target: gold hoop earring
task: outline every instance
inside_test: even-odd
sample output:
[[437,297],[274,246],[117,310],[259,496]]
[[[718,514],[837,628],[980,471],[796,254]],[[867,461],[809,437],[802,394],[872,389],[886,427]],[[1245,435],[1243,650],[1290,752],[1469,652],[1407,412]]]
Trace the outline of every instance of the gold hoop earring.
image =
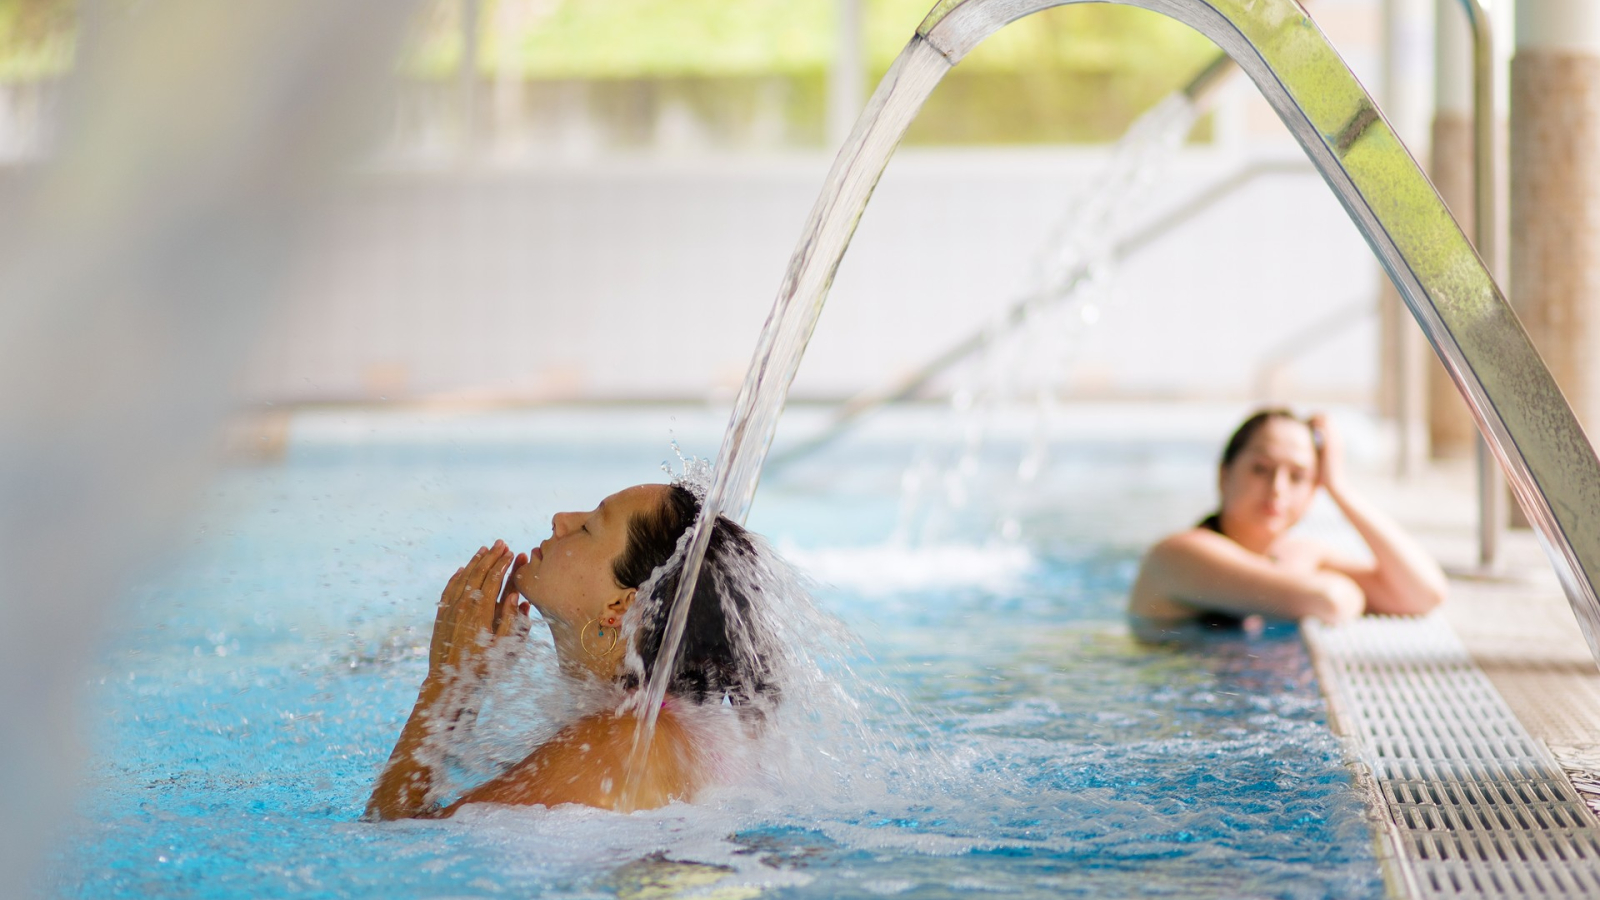
[[[587,622],[580,632],[580,644],[585,652],[593,658],[602,658],[610,654],[616,647],[619,639],[620,629],[613,626],[608,628],[596,618]],[[603,641],[609,636],[609,643],[602,649],[598,650],[591,646],[591,641],[598,643]]]

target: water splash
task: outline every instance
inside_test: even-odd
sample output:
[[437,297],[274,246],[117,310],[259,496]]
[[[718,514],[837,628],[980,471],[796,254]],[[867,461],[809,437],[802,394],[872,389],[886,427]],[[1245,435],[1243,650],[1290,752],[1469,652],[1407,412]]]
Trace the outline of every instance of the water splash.
[[623,808],[632,808],[655,729],[656,719],[677,661],[692,594],[717,517],[721,514],[741,523],[746,516],[790,386],[838,266],[868,200],[904,132],[952,62],[919,36],[912,40],[890,68],[835,162],[791,261],[773,309],[765,325],[718,456],[714,480],[684,549],[683,579],[668,611],[666,629],[656,663],[643,689],[644,708],[630,757],[629,779],[619,798]]

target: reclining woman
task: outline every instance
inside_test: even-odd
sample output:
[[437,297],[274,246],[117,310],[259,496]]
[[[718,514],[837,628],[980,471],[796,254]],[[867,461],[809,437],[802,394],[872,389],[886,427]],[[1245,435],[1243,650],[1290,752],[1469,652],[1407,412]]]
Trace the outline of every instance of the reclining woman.
[[[1323,415],[1301,420],[1282,408],[1257,412],[1240,425],[1224,448],[1219,471],[1220,504],[1217,511],[1192,528],[1170,536],[1154,545],[1144,558],[1130,596],[1130,613],[1137,635],[1148,638],[1168,636],[1185,626],[1238,627],[1254,616],[1293,620],[1312,617],[1333,625],[1367,613],[1421,615],[1437,607],[1446,597],[1446,579],[1438,564],[1397,525],[1353,491],[1345,479],[1340,438]],[[1370,561],[1348,558],[1316,542],[1289,534],[1311,505],[1319,488],[1325,490],[1372,552]]]
[[[463,805],[481,802],[552,806],[566,802],[618,809],[627,776],[644,674],[651,671],[660,647],[668,604],[677,591],[682,561],[674,552],[699,513],[700,501],[681,484],[634,486],[607,497],[593,511],[556,514],[552,535],[528,554],[515,554],[501,541],[480,550],[447,584],[438,606],[426,676],[414,708],[368,802],[367,817],[374,819],[450,816]],[[631,807],[648,808],[691,797],[709,779],[722,750],[698,723],[697,707],[731,714],[749,733],[756,730],[779,697],[748,593],[760,593],[749,573],[760,571],[754,537],[732,521],[718,517],[693,597],[679,657]],[[478,692],[495,649],[526,638],[530,604],[549,626],[559,667],[576,693],[597,686],[606,702],[566,726],[507,770],[444,806],[437,769],[442,750],[472,724]]]

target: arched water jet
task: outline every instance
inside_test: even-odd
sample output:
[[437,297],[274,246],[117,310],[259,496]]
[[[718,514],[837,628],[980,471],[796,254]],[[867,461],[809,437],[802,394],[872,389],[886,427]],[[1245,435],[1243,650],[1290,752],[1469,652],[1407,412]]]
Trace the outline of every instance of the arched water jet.
[[680,641],[691,588],[716,514],[742,520],[748,511],[785,398],[840,261],[871,193],[906,129],[940,78],[982,40],[1011,22],[1047,8],[1081,2],[1114,2],[1161,12],[1200,31],[1227,52],[1255,82],[1317,167],[1377,256],[1463,396],[1551,559],[1593,655],[1600,661],[1600,462],[1556,384],[1494,281],[1442,201],[1372,100],[1305,11],[1293,0],[940,0],[890,69],[839,154],[807,223],[761,336],[719,453],[715,478],[686,551],[685,578],[672,607],[661,652],[646,689],[631,769],[639,771]]

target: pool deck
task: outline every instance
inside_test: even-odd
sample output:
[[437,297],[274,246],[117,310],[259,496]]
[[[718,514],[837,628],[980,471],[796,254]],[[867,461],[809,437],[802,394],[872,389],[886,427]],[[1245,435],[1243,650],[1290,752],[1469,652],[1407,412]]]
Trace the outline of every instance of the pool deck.
[[1375,832],[1393,895],[1413,897],[1535,897],[1600,896],[1600,672],[1537,539],[1527,530],[1509,530],[1502,539],[1501,563],[1493,576],[1478,575],[1474,475],[1471,464],[1448,461],[1404,479],[1369,472],[1355,477],[1361,489],[1393,515],[1437,557],[1451,576],[1451,598],[1440,612],[1421,620],[1371,619],[1341,629],[1307,628],[1307,636],[1328,696],[1331,723],[1352,745],[1353,763],[1372,803]]

